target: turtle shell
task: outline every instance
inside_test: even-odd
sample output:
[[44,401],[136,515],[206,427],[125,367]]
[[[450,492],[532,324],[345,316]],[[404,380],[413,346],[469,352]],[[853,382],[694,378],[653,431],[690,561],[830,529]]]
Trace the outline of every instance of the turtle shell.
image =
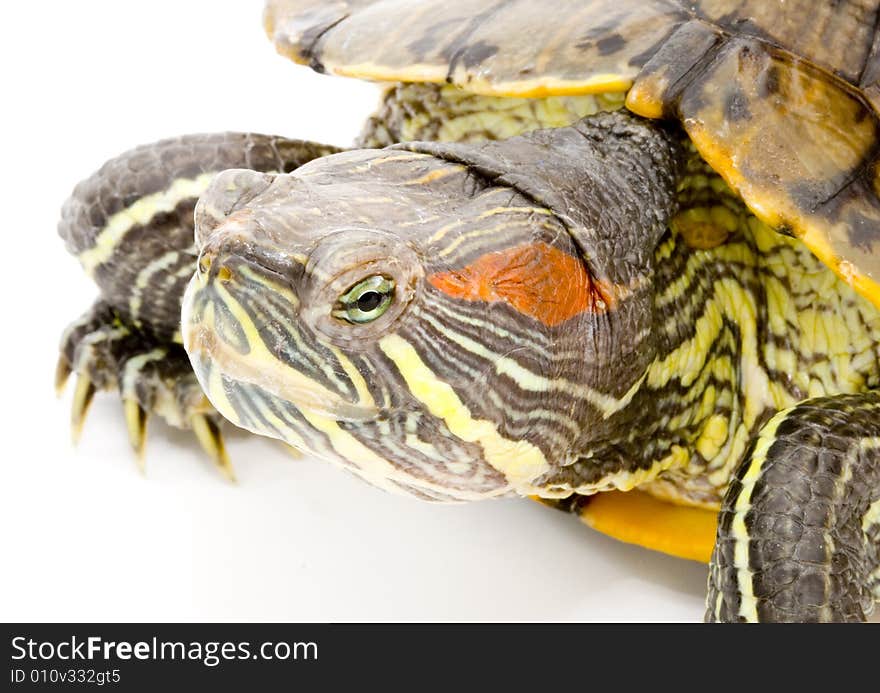
[[280,53],[322,71],[380,81],[452,83],[478,94],[527,97],[628,90],[626,107],[643,117],[678,119],[702,156],[742,198],[758,218],[779,231],[802,239],[822,261],[880,308],[880,31],[880,0],[841,0],[826,3],[804,0],[556,0],[551,9],[529,0],[339,0],[268,0],[264,25]]

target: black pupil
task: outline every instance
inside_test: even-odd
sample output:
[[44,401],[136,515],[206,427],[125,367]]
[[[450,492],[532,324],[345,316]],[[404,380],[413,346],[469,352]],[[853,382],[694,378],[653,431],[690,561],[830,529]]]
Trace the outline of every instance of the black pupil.
[[381,303],[383,299],[383,295],[375,291],[367,291],[358,298],[357,303],[358,309],[362,312],[370,312],[377,308]]

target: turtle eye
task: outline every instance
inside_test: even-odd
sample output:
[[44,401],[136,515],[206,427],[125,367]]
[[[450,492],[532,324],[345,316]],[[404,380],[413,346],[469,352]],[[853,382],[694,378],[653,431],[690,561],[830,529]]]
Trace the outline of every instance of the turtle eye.
[[395,285],[393,280],[382,275],[373,275],[359,282],[346,291],[338,300],[337,304],[332,313],[334,317],[355,324],[362,324],[372,322],[386,312],[394,297],[394,291]]

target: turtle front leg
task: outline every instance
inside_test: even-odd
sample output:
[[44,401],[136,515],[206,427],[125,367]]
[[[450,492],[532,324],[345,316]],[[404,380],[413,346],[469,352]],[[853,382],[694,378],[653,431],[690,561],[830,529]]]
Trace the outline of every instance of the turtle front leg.
[[[113,159],[77,186],[64,206],[58,232],[100,289],[100,297],[90,310],[68,327],[62,337],[56,380],[59,392],[72,372],[77,378],[71,421],[75,440],[79,437],[90,402],[97,390],[117,390],[121,396],[131,442],[141,460],[148,417],[158,416],[174,427],[193,430],[203,447],[227,476],[233,476],[220,433],[221,418],[202,392],[181,343],[179,331],[181,302],[185,287],[195,271],[197,259],[193,214],[197,200],[219,171],[238,168],[270,173],[286,173],[314,158],[339,151],[334,147],[270,136],[236,133],[185,136],[138,147]],[[231,203],[247,191],[227,190]]]
[[203,448],[226,477],[233,480],[234,476],[220,433],[221,417],[210,404],[198,384],[187,356],[181,345],[126,324],[123,318],[106,302],[99,300],[79,319],[69,326],[62,336],[59,359],[56,371],[56,388],[60,394],[71,372],[76,373],[76,384],[72,402],[71,426],[74,442],[79,440],[91,401],[97,390],[118,391],[123,403],[126,424],[130,440],[142,470],[147,422],[150,416],[158,416],[173,427],[193,430]]
[[809,400],[777,415],[763,428],[731,483],[720,514],[716,547],[711,561],[706,619],[710,621],[863,621],[872,612],[876,599],[880,598],[880,392],[875,391],[859,395],[846,395]]

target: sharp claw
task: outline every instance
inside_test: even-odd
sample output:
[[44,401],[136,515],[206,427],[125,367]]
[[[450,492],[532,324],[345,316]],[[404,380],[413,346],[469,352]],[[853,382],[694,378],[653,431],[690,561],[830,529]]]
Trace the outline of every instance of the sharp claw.
[[71,373],[71,368],[66,356],[62,352],[59,357],[56,367],[55,374],[55,387],[56,395],[60,397],[63,392],[64,388]]
[[226,451],[221,432],[216,423],[205,414],[196,414],[191,419],[192,428],[202,447],[215,463],[223,474],[231,481],[235,481],[234,471]]
[[81,436],[84,421],[96,390],[95,386],[89,377],[84,375],[79,375],[77,379],[72,403],[71,418],[71,429],[73,442],[77,443]]
[[140,405],[137,400],[130,398],[123,399],[125,416],[130,442],[136,454],[136,461],[141,472],[145,473],[144,455],[146,435],[147,413]]

